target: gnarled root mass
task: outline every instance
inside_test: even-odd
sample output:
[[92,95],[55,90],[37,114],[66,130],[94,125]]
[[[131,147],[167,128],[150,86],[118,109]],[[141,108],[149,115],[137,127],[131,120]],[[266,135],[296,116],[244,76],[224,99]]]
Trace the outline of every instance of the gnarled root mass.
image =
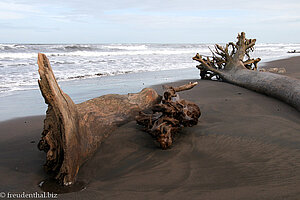
[[136,118],[137,124],[144,126],[146,131],[158,141],[162,149],[167,149],[172,145],[174,138],[181,128],[196,125],[201,114],[199,107],[194,103],[184,100],[180,100],[179,96],[176,92],[190,89],[197,85],[197,82],[191,83],[178,87],[173,87],[165,86],[165,90],[161,103],[154,105],[152,109],[149,113],[141,112]]
[[197,53],[193,60],[199,61],[201,64],[196,67],[200,70],[200,75],[202,79],[212,79],[213,77],[221,81],[223,77],[221,71],[224,70],[229,70],[234,68],[238,60],[239,67],[242,68],[252,70],[257,70],[257,63],[262,60],[260,58],[252,59],[249,54],[254,51],[254,47],[256,39],[245,39],[245,33],[242,33],[237,36],[238,41],[236,43],[230,42],[224,47],[220,45],[216,44],[214,51],[210,49],[212,56],[202,56]]
[[294,107],[300,112],[300,80],[291,78],[286,76],[268,72],[262,72],[257,69],[257,64],[262,59],[258,58],[254,59],[250,57],[250,53],[254,51],[256,39],[246,39],[244,31],[242,33],[238,35],[236,43],[231,42],[223,46],[216,44],[214,52],[211,50],[213,56],[203,56],[198,54],[192,59],[201,63],[197,67],[200,71],[200,75],[202,79],[216,79],[244,87],[248,89],[256,91],[281,100]]
[[51,173],[58,182],[63,185],[70,185],[75,182],[80,166],[91,157],[103,140],[115,129],[119,126],[135,118],[139,111],[150,108],[161,99],[154,89],[146,88],[139,93],[125,95],[111,94],[95,98],[79,104],[75,104],[69,96],[63,92],[57,83],[48,59],[44,54],[39,54],[38,61],[40,78],[39,83],[40,89],[43,96],[48,107],[42,137],[37,148],[47,153],[47,159],[44,167],[47,172]]

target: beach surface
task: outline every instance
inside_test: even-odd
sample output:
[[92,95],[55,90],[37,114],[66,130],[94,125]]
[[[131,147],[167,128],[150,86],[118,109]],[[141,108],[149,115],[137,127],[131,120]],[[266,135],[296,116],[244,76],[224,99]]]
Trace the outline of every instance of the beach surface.
[[[149,135],[133,121],[126,124],[116,130],[106,139],[92,158],[81,167],[78,176],[78,181],[86,183],[86,188],[79,192],[58,194],[58,199],[228,199],[300,199],[300,113],[292,107],[277,100],[231,84],[214,81],[199,80],[199,84],[191,90],[179,93],[180,97],[194,102],[200,107],[202,114],[197,125],[183,130],[170,150],[161,150]],[[0,192],[23,193],[43,192],[37,185],[47,177],[42,168],[45,161],[45,153],[38,150],[37,146],[43,127],[44,116],[34,116],[21,118],[0,122]],[[300,56],[287,59],[269,62],[263,67],[286,67],[288,77],[300,78]],[[185,80],[168,84],[174,86],[189,82]],[[162,95],[161,85],[155,85],[155,89]]]

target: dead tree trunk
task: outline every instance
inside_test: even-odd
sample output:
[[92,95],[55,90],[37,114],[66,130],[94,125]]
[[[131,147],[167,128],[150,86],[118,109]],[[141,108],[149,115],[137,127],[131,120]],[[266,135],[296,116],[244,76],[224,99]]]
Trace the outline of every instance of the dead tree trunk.
[[257,71],[257,64],[260,60],[260,58],[255,59],[251,59],[249,54],[253,51],[256,40],[254,39],[245,39],[245,33],[242,33],[237,36],[238,41],[236,43],[230,42],[224,47],[216,44],[215,49],[212,53],[212,56],[202,56],[198,54],[192,59],[202,63],[196,67],[200,70],[200,75],[202,79],[211,79],[214,77],[217,79],[253,90],[276,98],[285,102],[294,107],[300,112],[300,80],[285,76],[268,72],[261,72]]
[[177,87],[173,87],[165,86],[165,90],[162,102],[159,104],[154,105],[150,113],[142,112],[136,117],[137,124],[144,126],[146,131],[152,136],[156,139],[162,149],[167,149],[172,145],[175,136],[181,128],[196,125],[201,114],[199,107],[195,103],[181,99],[180,99],[178,94],[175,92],[178,92],[191,89],[199,83],[196,82]]
[[75,182],[77,174],[81,165],[94,153],[101,142],[118,126],[128,121],[133,120],[136,115],[142,110],[146,109],[159,102],[161,98],[154,90],[149,88],[143,89],[140,93],[124,95],[120,95],[114,94],[101,96],[76,105],[69,96],[62,91],[56,80],[49,62],[47,58],[44,54],[38,54],[38,60],[40,79],[38,82],[42,94],[48,107],[46,114],[46,118],[44,122],[44,130],[38,146],[39,150],[44,150],[47,154],[47,160],[44,166],[45,170],[53,174],[55,179],[62,185],[69,185]]

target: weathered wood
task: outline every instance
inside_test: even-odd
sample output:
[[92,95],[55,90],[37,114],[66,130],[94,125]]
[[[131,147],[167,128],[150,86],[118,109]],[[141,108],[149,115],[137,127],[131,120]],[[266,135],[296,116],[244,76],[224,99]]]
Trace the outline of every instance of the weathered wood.
[[62,185],[70,185],[74,183],[80,167],[96,150],[101,142],[117,127],[131,120],[142,110],[152,107],[155,103],[159,102],[161,98],[154,90],[149,88],[143,89],[140,93],[124,95],[113,94],[101,96],[76,105],[69,96],[62,91],[57,82],[54,75],[48,59],[44,54],[38,54],[38,60],[40,79],[38,82],[42,94],[48,107],[46,114],[46,118],[44,122],[44,128],[41,139],[38,145],[39,149],[45,151],[47,154],[46,162],[44,166],[46,171],[53,174],[55,179]]
[[154,105],[150,113],[142,112],[136,118],[137,124],[144,126],[146,131],[158,141],[162,149],[166,149],[170,147],[174,140],[175,135],[180,131],[182,127],[186,127],[196,125],[201,114],[199,107],[195,103],[184,100],[179,98],[179,95],[175,92],[178,92],[190,89],[197,85],[197,82],[193,82],[182,86],[176,87],[164,86],[165,91],[163,97],[162,102],[158,104]]
[[236,43],[230,42],[224,47],[217,45],[215,47],[215,51],[212,51],[212,58],[206,58],[198,54],[192,59],[201,62],[197,67],[200,71],[200,75],[202,79],[212,79],[213,77],[219,80],[241,86],[276,98],[285,102],[300,111],[300,80],[289,77],[286,76],[268,72],[263,72],[257,71],[257,64],[260,60],[259,58],[255,59],[250,59],[250,53],[254,51],[255,39],[246,39],[245,34],[243,32],[237,36],[238,41]]

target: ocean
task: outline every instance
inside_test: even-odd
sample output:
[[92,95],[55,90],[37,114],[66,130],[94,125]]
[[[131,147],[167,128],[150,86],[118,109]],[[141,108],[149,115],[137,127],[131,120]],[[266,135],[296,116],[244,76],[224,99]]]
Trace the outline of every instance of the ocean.
[[[35,44],[0,44],[0,97],[11,94],[18,91],[38,89],[37,83],[38,77],[37,54],[40,52],[46,54],[50,61],[55,75],[58,81],[70,81],[78,79],[84,79],[107,76],[114,76],[122,74],[154,71],[171,70],[176,70],[195,67],[197,63],[191,59],[197,53],[207,55],[211,54],[208,47],[213,47],[213,44],[50,44],[41,45]],[[287,51],[294,50],[300,50],[300,44],[258,44],[252,57],[261,57],[263,62],[294,55],[296,54],[288,54]]]
[[[130,92],[136,92],[142,88],[151,85],[183,79],[194,79],[199,77],[199,73],[195,66],[199,64],[191,59],[197,53],[204,55],[210,55],[210,51],[208,47],[213,48],[213,44],[0,44],[0,120],[20,116],[43,114],[46,108],[39,93],[37,81],[39,79],[37,61],[37,54],[40,52],[46,54],[49,59],[55,75],[62,88],[71,96],[75,103],[79,103],[88,99],[105,94],[112,93],[119,93],[124,94]],[[292,50],[300,51],[300,44],[257,44],[251,57],[260,57],[264,62],[296,55],[287,53]],[[27,103],[37,105],[39,107],[30,106],[25,109],[23,105]],[[38,97],[38,102],[35,102]]]

